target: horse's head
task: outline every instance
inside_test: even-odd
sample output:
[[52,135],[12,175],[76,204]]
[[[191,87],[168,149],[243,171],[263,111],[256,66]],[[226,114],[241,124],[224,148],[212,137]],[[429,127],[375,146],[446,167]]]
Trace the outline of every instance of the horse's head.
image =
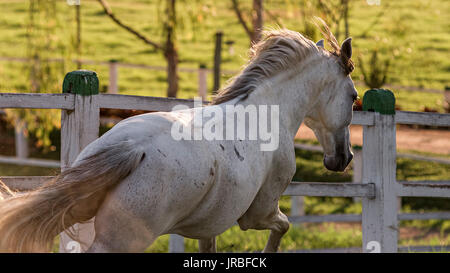
[[[327,169],[334,171],[343,171],[353,158],[349,136],[349,128],[352,118],[352,106],[357,97],[357,93],[353,83],[349,75],[354,66],[350,60],[352,53],[351,38],[345,40],[340,48],[335,54],[327,54],[327,60],[325,66],[328,71],[322,71],[324,79],[318,91],[317,103],[311,109],[308,113],[304,121],[307,126],[313,130],[324,150],[324,164]],[[323,47],[323,40],[317,43],[317,47]]]

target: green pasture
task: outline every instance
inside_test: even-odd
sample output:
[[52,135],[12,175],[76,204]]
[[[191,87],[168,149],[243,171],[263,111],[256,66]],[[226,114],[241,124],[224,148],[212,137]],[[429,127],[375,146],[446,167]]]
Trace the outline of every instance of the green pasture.
[[[368,6],[365,0],[355,1],[350,14],[350,33],[354,40],[354,57],[361,55],[367,61],[371,49],[378,48],[382,58],[390,58],[391,62],[388,83],[429,88],[443,89],[449,84],[450,68],[450,60],[448,54],[450,47],[449,22],[450,2],[438,0],[408,0],[382,1],[380,6]],[[230,8],[230,1],[217,1],[205,0],[200,4],[195,1],[180,5],[179,12],[179,25],[177,34],[180,59],[180,67],[197,68],[201,63],[211,68],[213,64],[214,35],[217,30],[224,31],[224,41],[234,40],[234,55],[229,54],[229,45],[224,45],[222,56],[222,68],[235,71],[245,64],[249,41],[244,31]],[[117,26],[105,15],[97,2],[84,0],[82,4],[82,42],[83,59],[102,61],[114,59],[122,62],[161,66],[166,65],[162,55]],[[27,1],[13,0],[0,1],[0,56],[27,57]],[[162,42],[163,38],[158,17],[158,0],[109,0],[110,5],[119,18],[157,42]],[[165,96],[166,84],[166,74],[162,71],[155,71],[132,68],[119,68],[119,89],[122,94]],[[271,28],[278,27],[273,16],[278,16],[278,23],[284,27],[303,32],[304,24],[301,6],[294,5],[294,1],[268,0],[266,4],[272,16],[266,16],[266,27]],[[0,60],[0,91],[5,92],[23,92],[30,89],[23,64]],[[442,95],[400,90],[393,90],[397,97],[397,103],[402,109],[420,111],[426,107],[443,111]],[[57,14],[59,29],[54,40],[67,44],[74,37],[74,8],[66,5],[64,1],[59,1]],[[197,75],[180,71],[180,85],[179,98],[193,98],[197,91]],[[106,66],[94,65],[87,65],[83,68],[97,71],[104,91],[108,82],[108,71]],[[59,51],[47,54],[68,59],[76,57],[72,51],[66,50],[63,54]],[[61,82],[66,72],[75,68],[74,64],[66,63],[60,66]],[[357,67],[352,77],[356,80],[361,80],[361,74]],[[309,34],[315,41],[321,37],[317,31]],[[366,86],[357,86],[361,95],[366,90]],[[249,7],[251,1],[241,1],[243,7]],[[223,75],[222,84],[232,75]],[[212,89],[212,74],[207,82]],[[54,92],[59,90],[48,90]]]
[[[350,33],[353,38],[354,56],[360,56],[367,61],[371,49],[378,48],[382,58],[388,58],[392,61],[387,79],[390,84],[438,89],[442,90],[450,84],[450,1],[434,0],[411,0],[381,1],[381,6],[368,6],[365,0],[355,0],[350,15]],[[196,68],[203,63],[209,68],[213,67],[214,37],[217,30],[224,31],[224,41],[234,40],[234,54],[230,54],[230,47],[224,44],[222,54],[222,69],[236,71],[246,62],[249,40],[230,7],[230,0],[218,1],[204,0],[201,6],[189,5],[179,8],[180,22],[177,35],[181,67]],[[82,0],[82,59],[100,61],[117,60],[121,62],[160,66],[166,65],[162,55],[113,23],[103,12],[96,0]],[[292,226],[282,241],[281,250],[285,251],[297,249],[351,247],[361,247],[361,229],[359,224],[322,223]],[[1,0],[0,5],[0,57],[27,57],[27,30],[28,0]],[[157,42],[163,42],[163,36],[158,19],[158,0],[109,0],[110,6],[119,18]],[[119,90],[121,94],[153,96],[166,96],[166,72],[131,68],[119,68]],[[430,220],[426,221],[403,221],[400,226],[418,235],[400,237],[400,245],[450,245],[450,220]],[[323,167],[321,153],[297,150],[297,171],[294,181],[326,181],[335,182],[351,180],[352,168],[338,174],[328,171]],[[262,251],[268,236],[268,231],[240,231],[238,227],[233,227],[218,237],[218,250],[227,252],[240,251]],[[450,173],[448,165],[398,158],[397,163],[397,180],[448,180]],[[443,96],[439,94],[407,91],[402,88],[393,90],[397,104],[402,110],[421,111],[426,107],[443,112]],[[0,92],[26,92],[31,89],[25,64],[0,60]],[[305,197],[305,210],[307,214],[350,213],[361,213],[361,204],[353,202],[351,198],[325,198]],[[268,0],[266,5],[282,26],[304,33],[302,9],[291,0]],[[75,33],[74,8],[66,5],[64,1],[59,1],[57,14],[59,29],[54,38],[62,44],[69,44]],[[450,210],[448,199],[404,198],[402,211],[427,211]],[[58,169],[19,166],[10,164],[0,164],[0,176],[17,175],[55,175]],[[179,98],[193,98],[197,92],[197,73],[180,72]],[[101,90],[105,92],[109,80],[108,67],[100,65],[86,65],[82,68],[98,72]],[[168,236],[162,236],[146,251],[151,252],[168,252]],[[74,64],[67,61],[63,64],[54,64],[60,73],[58,86],[62,86],[62,81],[66,72],[77,69]],[[359,83],[362,79],[358,64],[358,59],[354,57],[357,67],[351,77],[358,82],[357,89],[361,97],[368,88]],[[72,50],[47,52],[48,56],[69,60],[77,57]],[[280,202],[281,209],[286,213],[290,213],[290,197],[283,197]],[[186,251],[197,251],[197,241],[188,239],[186,243]],[[32,156],[56,159],[59,155],[55,152],[44,155],[37,153]],[[267,17],[266,27],[277,27],[273,19]],[[222,75],[222,87],[233,74]],[[213,78],[209,73],[208,82],[209,90],[213,89]],[[251,0],[240,0],[245,8],[251,5]],[[320,40],[320,33],[311,33],[311,39]],[[203,12],[191,18],[195,8],[200,8]],[[57,93],[61,90],[46,90]],[[199,1],[182,1],[192,3]]]

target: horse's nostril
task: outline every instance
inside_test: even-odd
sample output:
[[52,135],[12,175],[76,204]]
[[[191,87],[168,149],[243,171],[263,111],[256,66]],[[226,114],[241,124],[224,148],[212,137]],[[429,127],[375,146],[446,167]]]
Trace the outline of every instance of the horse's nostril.
[[353,158],[353,154],[351,153],[350,153],[348,158],[347,165],[350,163]]
[[334,171],[338,171],[340,169],[340,165],[338,159],[337,161],[335,157],[329,157],[325,156],[323,162],[325,167],[329,170]]

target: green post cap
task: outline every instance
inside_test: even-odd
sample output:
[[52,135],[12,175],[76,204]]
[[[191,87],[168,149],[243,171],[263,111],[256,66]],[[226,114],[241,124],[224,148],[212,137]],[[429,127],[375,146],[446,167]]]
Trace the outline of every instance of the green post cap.
[[363,99],[363,111],[370,111],[377,112],[381,114],[390,115],[395,115],[395,97],[391,90],[383,89],[372,89],[365,92]]
[[76,94],[84,96],[87,96],[99,94],[99,81],[96,73],[92,71],[86,70],[78,70],[67,73],[64,79],[63,86],[63,93],[67,93]]

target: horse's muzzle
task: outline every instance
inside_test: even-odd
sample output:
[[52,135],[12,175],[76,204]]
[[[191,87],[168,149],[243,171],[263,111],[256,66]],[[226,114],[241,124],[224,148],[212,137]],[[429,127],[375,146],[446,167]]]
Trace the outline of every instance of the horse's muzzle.
[[326,168],[331,171],[344,171],[345,169],[351,161],[353,157],[353,154],[350,150],[347,157],[345,154],[340,154],[336,156],[329,156],[325,155],[323,161]]

